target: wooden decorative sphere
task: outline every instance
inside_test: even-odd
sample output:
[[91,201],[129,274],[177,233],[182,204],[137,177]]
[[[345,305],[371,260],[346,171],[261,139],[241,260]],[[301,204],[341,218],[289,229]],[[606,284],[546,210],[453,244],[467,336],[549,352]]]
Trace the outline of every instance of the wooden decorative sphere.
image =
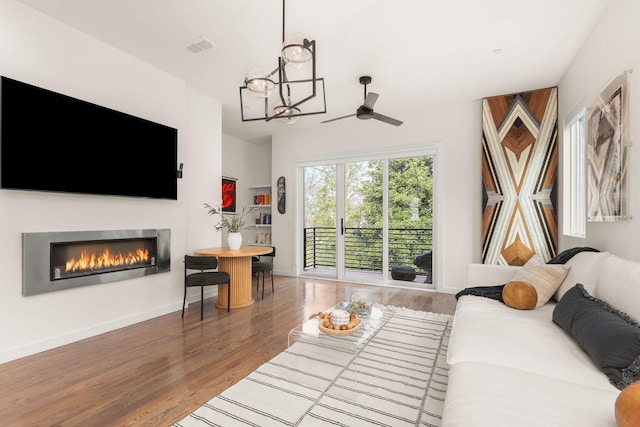
[[513,281],[508,283],[507,283],[503,289],[502,296],[506,305],[512,308],[524,310],[529,310],[535,308],[537,304],[537,298],[538,298],[536,289],[530,284],[522,281]]
[[640,426],[640,381],[637,381],[623,389],[617,398],[615,404],[615,417],[618,427],[635,427]]

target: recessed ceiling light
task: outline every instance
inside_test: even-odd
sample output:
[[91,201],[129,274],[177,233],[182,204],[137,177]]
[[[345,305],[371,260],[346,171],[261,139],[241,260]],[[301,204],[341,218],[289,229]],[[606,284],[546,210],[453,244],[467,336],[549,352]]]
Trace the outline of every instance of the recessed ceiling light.
[[496,49],[494,49],[492,53],[496,55],[500,54],[504,51],[502,49],[498,48]]

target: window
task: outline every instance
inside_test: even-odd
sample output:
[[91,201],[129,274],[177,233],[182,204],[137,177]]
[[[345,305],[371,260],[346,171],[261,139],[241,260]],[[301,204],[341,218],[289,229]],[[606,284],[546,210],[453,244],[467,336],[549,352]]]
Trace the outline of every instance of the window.
[[586,126],[585,109],[583,105],[578,105],[567,117],[564,122],[563,155],[563,235],[585,238],[586,234]]

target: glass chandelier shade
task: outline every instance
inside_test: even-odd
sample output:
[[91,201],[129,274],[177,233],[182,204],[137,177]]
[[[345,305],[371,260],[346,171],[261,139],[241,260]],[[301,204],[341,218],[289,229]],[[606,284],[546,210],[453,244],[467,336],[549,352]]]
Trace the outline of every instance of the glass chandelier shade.
[[257,97],[267,98],[276,86],[275,82],[270,77],[270,73],[260,68],[255,68],[250,71],[245,79],[245,85],[251,94]]
[[274,107],[274,113],[281,123],[292,124],[296,122],[301,111],[299,108],[282,105]]
[[309,41],[301,36],[296,36],[287,40],[283,44],[281,54],[285,63],[297,69],[312,60],[313,55],[311,51]]

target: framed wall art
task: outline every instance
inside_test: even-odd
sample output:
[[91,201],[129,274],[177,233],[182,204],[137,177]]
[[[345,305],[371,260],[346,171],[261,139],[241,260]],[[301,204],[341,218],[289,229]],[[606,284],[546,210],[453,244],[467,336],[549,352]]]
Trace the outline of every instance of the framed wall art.
[[229,213],[237,213],[237,209],[236,205],[237,199],[237,179],[228,177],[222,177],[222,212]]
[[628,110],[627,71],[612,81],[593,104],[588,117],[587,146],[587,220],[591,222],[597,222],[620,221],[629,219],[628,202],[627,168],[628,158]]

